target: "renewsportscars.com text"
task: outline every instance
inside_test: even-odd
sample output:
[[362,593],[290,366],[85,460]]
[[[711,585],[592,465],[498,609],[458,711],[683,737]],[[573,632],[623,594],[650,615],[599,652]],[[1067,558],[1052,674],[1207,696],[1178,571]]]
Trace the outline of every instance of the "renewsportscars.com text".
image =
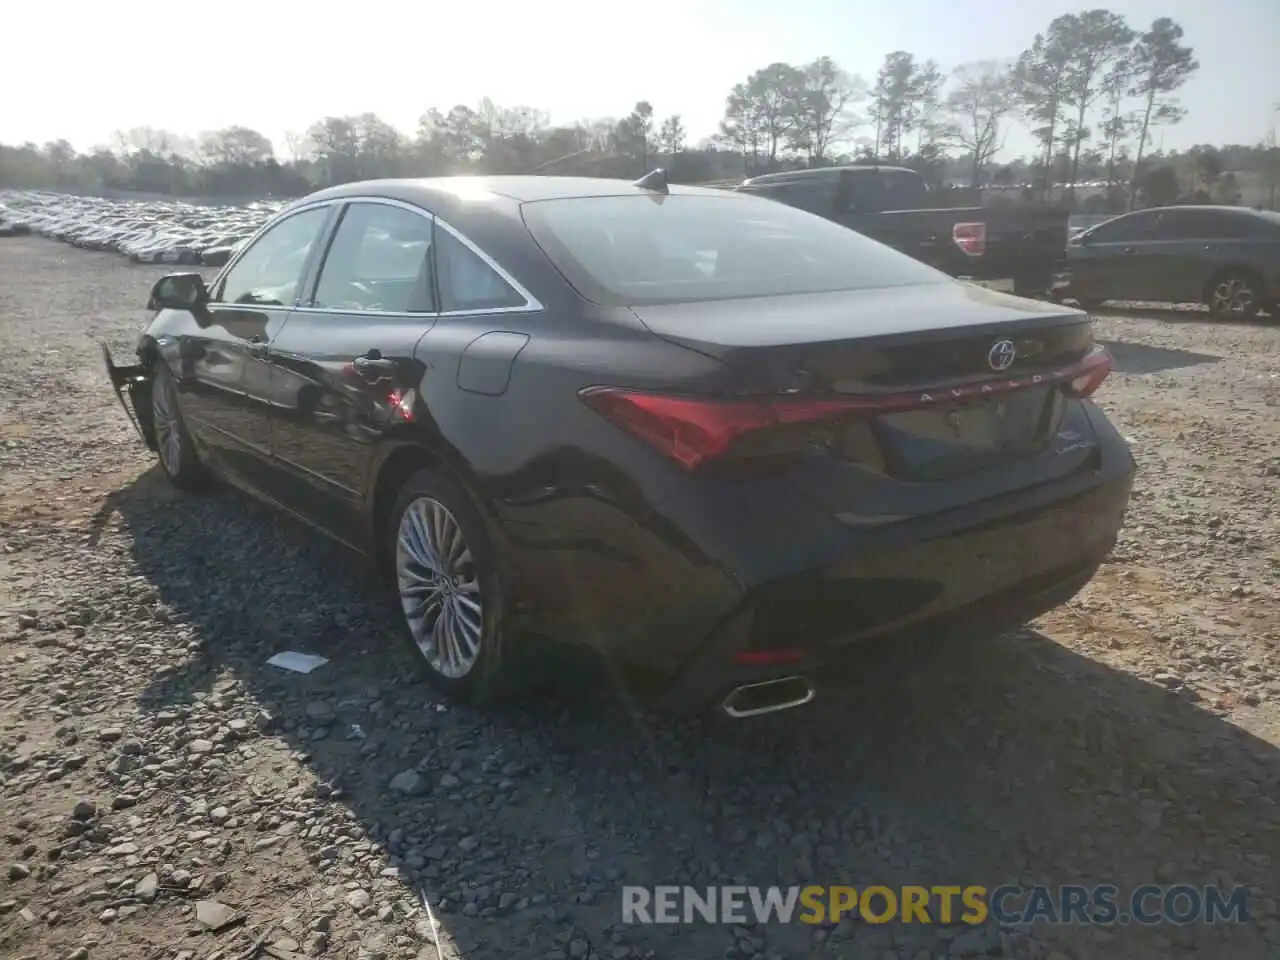
[[984,924],[990,917],[1003,924],[1141,924],[1242,923],[1248,921],[1247,888],[1237,887],[1227,893],[1216,886],[1140,885],[1124,897],[1115,885],[1001,886],[990,888],[979,885],[890,886],[797,886],[787,887],[727,886],[696,888],[687,886],[623,887],[622,914],[623,923],[654,924],[707,923],[756,924],[799,922],[809,924],[838,923],[843,916],[855,916],[867,923]]

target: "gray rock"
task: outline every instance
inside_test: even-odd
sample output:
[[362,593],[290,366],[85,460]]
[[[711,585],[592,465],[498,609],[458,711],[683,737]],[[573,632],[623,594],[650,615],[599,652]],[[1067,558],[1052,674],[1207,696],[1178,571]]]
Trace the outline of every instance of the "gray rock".
[[196,903],[196,920],[203,926],[216,933],[236,922],[239,918],[237,912],[232,908],[220,902],[211,900],[201,900]]
[[151,902],[155,900],[158,892],[159,880],[158,875],[153,872],[147,874],[136,883],[134,893],[137,897],[145,902]]
[[97,814],[97,808],[94,802],[87,800],[80,800],[75,804],[72,814],[73,819],[79,821],[86,821],[92,819]]
[[405,795],[416,795],[422,793],[425,788],[425,779],[415,770],[409,769],[396,774],[390,781],[389,786],[392,791]]

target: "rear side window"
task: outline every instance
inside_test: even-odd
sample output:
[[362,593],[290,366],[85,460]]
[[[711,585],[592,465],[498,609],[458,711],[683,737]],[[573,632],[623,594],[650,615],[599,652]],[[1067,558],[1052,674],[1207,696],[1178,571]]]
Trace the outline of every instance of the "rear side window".
[[1263,222],[1256,218],[1236,213],[1229,213],[1221,216],[1221,227],[1217,237],[1221,239],[1234,240],[1241,240],[1261,238],[1266,234]]
[[1280,240],[1280,212],[1263,210],[1255,210],[1254,215],[1257,225],[1257,236],[1264,239]]
[[431,265],[432,221],[429,215],[386,204],[356,201],[348,206],[339,224],[322,266],[313,302],[315,307],[364,312],[418,313],[433,311]]
[[1173,239],[1212,240],[1249,239],[1255,235],[1256,223],[1250,218],[1226,212],[1195,210],[1174,210],[1166,212],[1162,226],[1162,234]]
[[783,204],[739,193],[716,196],[700,195],[583,197],[528,202],[522,208],[530,232],[563,275],[587,299],[603,304],[634,305],[838,291],[953,282],[946,275],[862,235],[823,218]]
[[523,307],[527,305],[525,298],[508,283],[486,260],[446,229],[441,229],[438,234],[436,255],[441,296],[441,307],[444,312],[478,312]]
[[841,172],[840,200],[841,212],[862,213],[924,208],[930,205],[922,182],[918,176],[908,171],[882,170],[877,168],[859,169],[855,167]]
[[836,213],[837,184],[835,178],[827,178],[820,180],[811,178],[806,181],[790,182],[765,186],[756,191],[759,195],[780,201],[794,207],[821,215]]

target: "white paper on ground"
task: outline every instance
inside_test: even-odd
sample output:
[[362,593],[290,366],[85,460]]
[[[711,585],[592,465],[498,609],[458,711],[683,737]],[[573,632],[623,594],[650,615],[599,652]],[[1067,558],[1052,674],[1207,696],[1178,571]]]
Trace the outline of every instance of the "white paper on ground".
[[317,668],[329,662],[325,657],[293,651],[283,651],[272,656],[266,663],[297,673],[308,674]]

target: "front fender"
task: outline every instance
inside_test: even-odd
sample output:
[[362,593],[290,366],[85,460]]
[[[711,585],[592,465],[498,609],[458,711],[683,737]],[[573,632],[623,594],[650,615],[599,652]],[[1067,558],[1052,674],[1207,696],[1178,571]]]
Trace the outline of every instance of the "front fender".
[[[109,347],[104,340],[100,344],[109,381],[117,398],[138,435],[151,451],[157,450],[151,406],[151,371],[139,349],[139,364],[117,365],[114,361]],[[128,396],[127,403],[125,397],[126,392]]]

